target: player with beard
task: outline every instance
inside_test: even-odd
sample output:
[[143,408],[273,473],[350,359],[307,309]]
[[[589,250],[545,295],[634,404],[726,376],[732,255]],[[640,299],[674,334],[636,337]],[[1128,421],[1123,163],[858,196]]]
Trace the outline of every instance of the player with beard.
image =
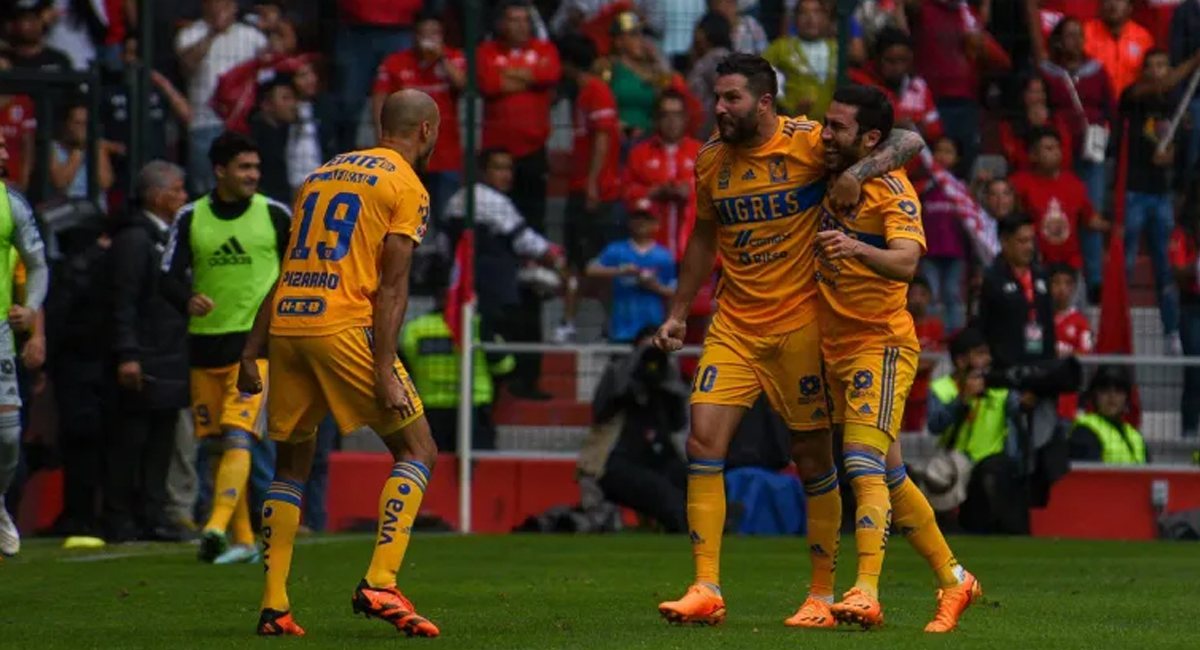
[[429,214],[429,196],[419,179],[435,147],[441,119],[435,100],[421,91],[405,90],[388,96],[382,108],[379,147],[336,156],[307,177],[295,202],[297,214],[279,279],[260,309],[244,349],[239,378],[240,390],[257,394],[264,390],[256,359],[269,340],[268,432],[278,449],[275,477],[262,508],[265,588],[257,631],[261,635],[304,635],[292,616],[286,588],[303,493],[313,462],[318,424],[331,412],[344,435],[365,425],[374,429],[394,456],[394,466],[379,498],[379,528],[370,566],[352,595],[353,611],[386,621],[410,636],[437,637],[439,629],[420,615],[397,588],[396,579],[437,453],[421,402],[396,353],[397,336],[407,306],[410,267],[414,248],[423,241]]
[[[776,75],[768,62],[755,55],[732,54],[718,65],[714,102],[719,134],[701,148],[696,163],[697,219],[683,258],[681,275],[668,317],[656,335],[656,345],[667,351],[682,348],[688,311],[720,252],[725,270],[717,292],[719,308],[706,337],[692,393],[687,515],[696,568],[695,582],[680,600],[661,603],[658,611],[672,623],[720,624],[726,612],[719,584],[719,554],[725,519],[724,461],[729,443],[745,413],[763,392],[792,432],[792,452],[808,498],[808,543],[813,564],[812,585],[806,602],[786,624],[797,627],[829,627],[835,624],[828,607],[833,601],[833,574],[842,510],[833,459],[817,329],[813,247],[827,186],[821,125],[812,121],[779,117],[775,112]],[[916,133],[897,130],[871,154],[844,172],[829,188],[830,200],[839,205],[856,205],[863,180],[900,168],[924,146]]]
[[[897,439],[906,400],[916,374],[920,347],[911,315],[906,308],[907,290],[925,250],[920,201],[903,171],[895,171],[863,184],[862,200],[848,209],[828,201],[821,207],[820,230],[816,236],[816,278],[820,297],[818,322],[834,426],[844,428],[843,463],[856,498],[855,533],[858,556],[858,581],[831,610],[837,620],[869,626],[882,625],[883,615],[878,598],[878,584],[889,528],[893,522],[934,569],[940,583],[938,612],[925,631],[949,632],[971,601],[982,594],[978,581],[958,564],[940,532],[927,500],[907,477]],[[893,108],[882,90],[867,85],[838,88],[826,116],[823,134],[825,163],[836,181],[877,148],[893,131]]]

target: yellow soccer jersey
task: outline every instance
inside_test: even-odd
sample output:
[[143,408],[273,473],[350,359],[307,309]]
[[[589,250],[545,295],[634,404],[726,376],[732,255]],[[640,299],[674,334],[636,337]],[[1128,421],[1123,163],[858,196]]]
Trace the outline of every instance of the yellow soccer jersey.
[[778,131],[771,140],[752,150],[733,149],[714,138],[699,151],[696,164],[697,218],[715,220],[718,226],[718,250],[723,262],[723,276],[717,293],[718,309],[716,318],[743,332],[771,335],[796,330],[815,319],[816,290],[813,282],[813,248],[825,187],[824,147],[821,141],[821,124],[803,119],[780,118]]
[[[907,283],[883,278],[859,260],[845,259],[830,261],[816,250],[816,278],[820,294],[820,325],[823,352],[826,358],[836,358],[862,349],[880,347],[898,347],[920,350],[912,319],[906,308]],[[925,243],[919,200],[904,171],[895,171],[863,184],[861,202],[852,212],[835,214],[825,201],[821,208],[820,230],[839,230],[869,245],[884,248],[891,240],[908,239],[918,242],[924,253]]]
[[336,156],[308,176],[295,202],[296,219],[283,263],[273,309],[270,333],[282,336],[324,336],[353,327],[372,327],[373,307],[379,284],[383,243],[388,234],[400,234],[420,243],[425,233],[429,214],[429,196],[413,169],[400,155],[389,149],[377,148]]

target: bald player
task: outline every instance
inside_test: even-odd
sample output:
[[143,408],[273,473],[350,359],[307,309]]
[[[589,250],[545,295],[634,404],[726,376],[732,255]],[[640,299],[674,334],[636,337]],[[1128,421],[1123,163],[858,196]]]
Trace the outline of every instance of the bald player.
[[307,177],[295,202],[295,219],[278,281],[259,311],[240,364],[239,389],[249,393],[261,393],[263,385],[256,361],[269,337],[268,433],[279,445],[275,476],[263,506],[262,527],[265,586],[258,635],[305,635],[292,616],[286,588],[305,483],[314,460],[316,425],[331,411],[343,435],[364,426],[374,428],[394,457],[394,466],[379,498],[379,528],[370,566],[352,595],[353,611],[388,622],[409,636],[437,637],[439,628],[416,613],[395,582],[437,453],[420,400],[396,353],[397,336],[407,307],[411,254],[426,232],[430,198],[419,179],[438,139],[440,116],[435,102],[422,91],[405,90],[389,96],[382,107],[380,141],[376,148],[337,155]]

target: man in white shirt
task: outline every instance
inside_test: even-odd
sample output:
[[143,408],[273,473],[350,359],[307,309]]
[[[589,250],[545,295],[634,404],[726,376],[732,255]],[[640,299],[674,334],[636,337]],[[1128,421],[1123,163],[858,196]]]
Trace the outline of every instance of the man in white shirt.
[[175,48],[188,86],[187,93],[192,112],[189,134],[188,180],[193,194],[200,194],[211,190],[216,183],[207,155],[211,144],[224,130],[224,123],[208,104],[222,75],[234,68],[256,57],[268,44],[264,34],[255,28],[237,21],[237,5],[235,0],[203,0],[201,19],[180,30],[176,38]]

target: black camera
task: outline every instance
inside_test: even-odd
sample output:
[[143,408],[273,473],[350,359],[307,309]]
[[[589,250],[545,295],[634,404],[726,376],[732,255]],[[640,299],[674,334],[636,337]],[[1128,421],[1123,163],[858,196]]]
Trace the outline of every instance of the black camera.
[[640,347],[635,353],[638,357],[634,377],[648,388],[652,388],[660,386],[668,380],[671,367],[667,354],[652,344],[648,344]]

